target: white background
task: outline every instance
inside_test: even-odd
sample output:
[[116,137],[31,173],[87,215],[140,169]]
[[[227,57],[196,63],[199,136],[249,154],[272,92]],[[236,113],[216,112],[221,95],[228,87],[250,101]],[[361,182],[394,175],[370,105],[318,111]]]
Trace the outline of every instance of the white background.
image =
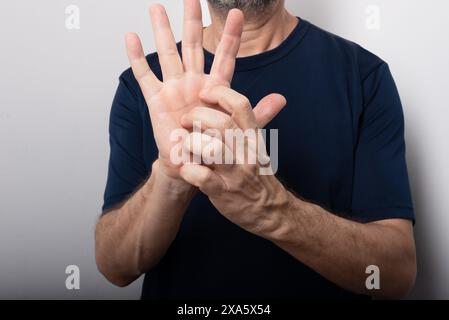
[[[125,31],[136,31],[142,36],[147,52],[154,50],[147,10],[151,1],[137,0],[8,0],[0,3],[0,266],[0,298],[139,298],[140,281],[124,289],[118,289],[107,283],[97,271],[94,259],[94,226],[100,212],[107,170],[108,150],[108,114],[119,74],[128,67],[123,42]],[[419,274],[411,298],[449,298],[449,214],[449,169],[448,82],[449,64],[448,19],[449,3],[445,0],[291,0],[286,3],[293,13],[326,29],[358,43],[377,54],[389,63],[402,97],[406,121],[407,156],[417,218],[416,232]],[[167,6],[177,39],[181,33],[182,5],[181,0],[159,1]],[[70,291],[65,288],[65,267],[71,264],[79,265],[81,273],[81,290]],[[81,29],[68,31],[65,26],[65,9],[70,3],[80,7]],[[371,4],[380,8],[380,30],[366,28],[367,9]]]

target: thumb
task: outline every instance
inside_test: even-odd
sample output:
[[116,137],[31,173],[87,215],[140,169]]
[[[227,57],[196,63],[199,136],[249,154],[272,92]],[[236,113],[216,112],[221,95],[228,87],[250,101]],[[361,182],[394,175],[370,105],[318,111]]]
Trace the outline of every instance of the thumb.
[[282,95],[274,93],[275,94],[270,94],[261,99],[254,109],[253,109],[257,123],[259,128],[264,128],[270,121],[276,117],[279,112],[283,109],[287,102],[285,97]]
[[180,174],[183,179],[189,183],[197,187],[204,193],[209,196],[219,193],[223,192],[224,188],[224,183],[220,177],[212,170],[208,167],[196,164],[190,163],[182,166],[180,170]]

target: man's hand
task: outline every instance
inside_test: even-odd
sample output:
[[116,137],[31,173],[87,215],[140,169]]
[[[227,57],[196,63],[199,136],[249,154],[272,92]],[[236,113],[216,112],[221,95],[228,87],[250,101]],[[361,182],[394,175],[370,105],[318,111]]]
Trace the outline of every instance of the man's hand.
[[148,106],[155,138],[159,152],[160,162],[166,173],[173,177],[179,177],[179,165],[170,162],[170,151],[177,142],[169,140],[171,133],[176,129],[181,128],[180,120],[183,115],[202,104],[199,98],[199,92],[203,89],[218,85],[229,87],[234,72],[235,58],[239,49],[243,23],[243,14],[238,9],[230,10],[218,49],[209,75],[204,74],[204,55],[202,43],[203,30],[201,8],[199,0],[185,0],[184,7],[184,30],[182,44],[182,61],[179,55],[175,41],[165,9],[160,5],[152,5],[150,12],[157,50],[163,76],[163,83],[158,79],[151,70],[145,57],[139,37],[133,33],[127,34],[126,39],[127,52],[134,75],[139,84]]
[[[181,168],[181,176],[190,183],[200,188],[223,215],[234,223],[252,233],[268,239],[297,259],[339,286],[355,292],[386,298],[399,298],[404,296],[412,286],[416,275],[416,257],[411,222],[400,219],[392,219],[364,224],[339,217],[314,204],[303,201],[287,191],[273,175],[260,175],[261,164],[247,164],[252,153],[257,152],[256,159],[265,161],[266,154],[260,152],[264,147],[260,137],[256,134],[256,142],[250,141],[255,137],[247,136],[245,155],[240,154],[226,139],[218,139],[217,136],[225,137],[223,130],[255,130],[269,122],[282,108],[286,101],[281,96],[273,95],[263,99],[252,112],[248,99],[226,87],[216,87],[201,94],[202,100],[210,105],[221,106],[227,113],[201,108],[193,109],[181,119],[183,124],[187,129],[200,122],[203,131],[198,140],[197,133],[191,133],[191,138],[184,147],[207,165],[197,163],[187,164]],[[376,264],[381,269],[382,290],[371,291],[365,286],[366,274],[366,266]],[[233,156],[234,164],[215,164],[209,160],[217,159],[216,154],[223,155],[229,150]],[[207,134],[208,129],[218,128],[220,135]],[[259,122],[255,116],[256,109],[259,116]]]
[[199,97],[199,91],[218,85],[229,87],[234,70],[235,58],[238,52],[242,30],[243,16],[239,10],[232,10],[229,14],[216,54],[210,75],[204,75],[204,60],[202,42],[202,24],[199,0],[185,0],[184,30],[181,61],[165,10],[161,5],[153,6],[150,10],[159,58],[163,76],[163,83],[158,79],[150,69],[139,39],[134,33],[126,36],[127,51],[134,75],[139,84],[148,106],[154,133],[160,156],[153,164],[150,177],[131,197],[100,218],[96,228],[96,257],[99,270],[113,283],[120,286],[127,285],[157,264],[175,238],[185,211],[195,192],[195,188],[183,180],[179,175],[179,166],[170,162],[170,152],[177,141],[170,141],[170,136],[175,129],[181,128],[181,117],[197,107],[203,104]]
[[[288,201],[288,193],[277,179],[270,172],[269,163],[264,142],[259,129],[267,124],[282,110],[286,102],[284,97],[276,94],[269,95],[260,101],[253,111],[247,98],[240,94],[226,87],[218,86],[201,92],[201,98],[203,102],[211,106],[215,106],[227,112],[221,112],[211,108],[195,108],[182,117],[182,125],[189,130],[197,124],[201,124],[202,133],[195,132],[190,134],[190,138],[185,145],[185,149],[201,160],[201,163],[193,163],[185,164],[181,169],[181,176],[188,182],[196,186],[207,195],[216,208],[229,220],[250,232],[266,237],[270,237],[270,232],[274,232],[279,224],[279,217],[273,213],[287,209]],[[226,131],[231,134],[238,131],[245,133],[244,137],[240,136],[237,142],[224,139]],[[212,137],[207,132],[214,129],[219,129],[218,134]],[[244,150],[236,148],[240,140],[245,146]],[[231,155],[232,159],[225,159],[226,154]],[[216,158],[221,158],[221,163],[216,163]]]

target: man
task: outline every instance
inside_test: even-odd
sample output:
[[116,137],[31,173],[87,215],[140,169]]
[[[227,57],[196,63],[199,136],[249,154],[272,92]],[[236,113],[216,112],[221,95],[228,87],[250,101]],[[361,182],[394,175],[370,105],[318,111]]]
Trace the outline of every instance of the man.
[[[401,103],[387,64],[357,45],[322,30],[308,22],[288,13],[282,0],[208,0],[213,24],[203,29],[199,1],[185,0],[183,41],[177,48],[164,8],[159,5],[151,6],[150,13],[158,52],[145,57],[138,36],[129,33],[126,38],[127,51],[132,68],[121,75],[119,87],[112,106],[110,121],[111,152],[103,212],[96,229],[96,258],[99,269],[109,281],[119,286],[126,286],[145,273],[142,298],[156,299],[211,298],[284,298],[323,297],[328,298],[403,297],[413,285],[416,273],[416,261],[412,225],[414,218],[405,160],[404,124]],[[276,176],[260,174],[261,164],[237,163],[231,164],[173,163],[170,155],[177,142],[170,138],[173,131],[183,127],[191,133],[196,122],[206,129],[278,129],[278,168]],[[378,266],[380,287],[367,286],[367,267]],[[203,149],[188,142],[182,148],[201,158],[206,156]],[[212,140],[216,151],[226,147],[226,142],[216,137]],[[192,133],[182,141],[190,141]]]

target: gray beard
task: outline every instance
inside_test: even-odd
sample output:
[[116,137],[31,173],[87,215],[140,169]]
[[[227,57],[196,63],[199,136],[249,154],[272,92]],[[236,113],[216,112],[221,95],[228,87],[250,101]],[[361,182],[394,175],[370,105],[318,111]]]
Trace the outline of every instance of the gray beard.
[[228,11],[235,8],[239,9],[243,12],[245,16],[252,16],[256,14],[260,14],[270,10],[273,6],[278,0],[208,0],[212,7],[223,15],[226,15]]

